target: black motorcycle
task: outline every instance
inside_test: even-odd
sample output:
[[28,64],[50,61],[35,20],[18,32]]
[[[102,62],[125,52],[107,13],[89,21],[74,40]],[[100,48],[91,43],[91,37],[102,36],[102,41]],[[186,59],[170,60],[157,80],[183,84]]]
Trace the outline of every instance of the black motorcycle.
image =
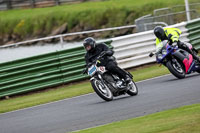
[[[101,59],[105,54],[104,52],[100,54],[90,65],[86,66],[86,68],[84,71],[84,73],[89,73],[87,74],[91,77],[90,80],[91,84],[94,90],[98,95],[99,96],[106,101],[110,101],[113,100],[113,95],[114,97],[125,94],[127,93],[131,96],[137,95],[138,93],[138,89],[134,81],[133,80],[127,84],[124,79],[120,79],[117,75],[113,74],[106,70],[104,66],[97,66],[97,60]],[[128,72],[126,72],[130,77],[132,80],[133,76]]]

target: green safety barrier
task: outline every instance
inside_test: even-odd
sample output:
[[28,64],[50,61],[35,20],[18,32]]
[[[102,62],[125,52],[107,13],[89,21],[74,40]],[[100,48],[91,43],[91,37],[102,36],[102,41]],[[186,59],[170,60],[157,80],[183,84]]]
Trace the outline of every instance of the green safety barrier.
[[190,41],[190,42],[196,49],[200,50],[200,19],[198,19],[187,23],[186,27],[188,30],[189,36],[188,37]]
[[[50,87],[53,87],[68,83],[70,82],[88,78],[88,76],[87,75],[83,75],[82,72],[85,66],[85,59],[84,61],[85,49],[82,47],[77,47],[75,48],[69,49],[50,53],[31,57],[17,60],[13,61],[7,62],[0,64],[0,97],[3,97],[31,91],[36,90],[42,89]],[[111,49],[111,47],[110,43],[113,41],[109,40],[104,42],[107,44]]]

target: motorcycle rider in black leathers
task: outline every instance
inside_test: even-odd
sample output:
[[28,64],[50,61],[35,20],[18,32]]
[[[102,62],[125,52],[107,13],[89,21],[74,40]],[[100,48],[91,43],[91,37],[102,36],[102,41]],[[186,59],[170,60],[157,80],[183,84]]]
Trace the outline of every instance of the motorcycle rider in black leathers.
[[116,60],[115,62],[115,58],[112,56],[114,53],[105,43],[101,43],[97,44],[96,43],[95,39],[91,37],[87,37],[89,38],[84,39],[83,45],[85,48],[87,52],[85,56],[86,64],[87,65],[88,65],[92,62],[103,52],[105,52],[105,56],[101,57],[103,58],[99,60],[97,66],[105,66],[106,70],[114,74],[117,74],[120,78],[125,80],[127,84],[128,83],[132,80],[130,78],[125,71],[118,66]]

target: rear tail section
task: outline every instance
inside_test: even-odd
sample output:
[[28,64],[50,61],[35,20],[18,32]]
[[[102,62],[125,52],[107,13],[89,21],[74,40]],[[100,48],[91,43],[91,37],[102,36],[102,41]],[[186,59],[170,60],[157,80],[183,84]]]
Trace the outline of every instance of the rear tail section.
[[181,49],[180,49],[176,51],[173,55],[182,62],[185,68],[185,73],[188,73],[188,69],[189,70],[191,65],[193,61],[193,56],[187,52]]
[[189,59],[185,58],[183,61],[183,63],[185,66],[185,72],[188,73],[188,71],[193,61],[193,58],[191,54],[189,54]]

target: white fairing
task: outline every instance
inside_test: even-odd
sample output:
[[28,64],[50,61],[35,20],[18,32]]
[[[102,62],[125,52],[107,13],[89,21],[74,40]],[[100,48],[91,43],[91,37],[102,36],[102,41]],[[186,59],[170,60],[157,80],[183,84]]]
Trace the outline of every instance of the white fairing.
[[163,41],[160,42],[160,43],[156,45],[156,52],[160,51],[167,42],[167,40]]
[[98,71],[102,73],[105,73],[106,71],[105,67],[103,66],[98,67],[95,65],[93,65],[89,67],[88,70],[88,75],[92,76],[91,77]]
[[99,66],[101,67],[97,67],[97,70],[101,72],[101,73],[105,73],[106,71],[105,67],[103,66]]
[[89,67],[88,70],[88,75],[92,76],[96,73],[97,69],[96,65],[93,65]]

